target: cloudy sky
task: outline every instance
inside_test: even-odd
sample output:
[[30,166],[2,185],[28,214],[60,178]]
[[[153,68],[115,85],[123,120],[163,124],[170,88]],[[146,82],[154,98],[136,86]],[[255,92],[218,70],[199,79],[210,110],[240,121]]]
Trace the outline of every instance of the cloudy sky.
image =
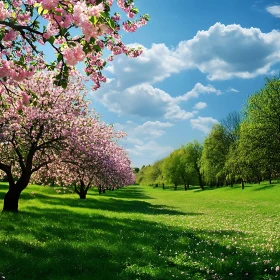
[[142,167],[166,156],[173,150],[195,139],[202,143],[212,126],[233,111],[241,111],[248,96],[259,90],[264,85],[265,77],[279,74],[280,58],[280,2],[265,0],[226,0],[134,0],[141,14],[148,13],[151,17],[151,22],[136,33],[123,35],[123,41],[128,44],[141,44],[144,50],[142,56],[134,60],[119,55],[107,68],[104,74],[109,78],[107,83],[99,90],[90,94],[92,105],[107,123],[113,123],[116,129],[125,130],[128,135],[121,143],[128,151],[134,167]]

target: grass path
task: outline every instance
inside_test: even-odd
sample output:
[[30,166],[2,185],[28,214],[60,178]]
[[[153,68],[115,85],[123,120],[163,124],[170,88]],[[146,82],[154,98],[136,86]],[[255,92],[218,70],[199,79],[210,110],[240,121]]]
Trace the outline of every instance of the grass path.
[[[201,191],[197,189],[187,191],[133,186],[100,195],[93,189],[85,200],[81,200],[74,194],[58,194],[50,187],[29,186],[23,193],[20,202],[20,214],[0,213],[0,279],[15,280],[21,279],[60,280],[78,279],[109,280],[127,280],[214,279],[280,279],[280,185],[247,185],[245,189],[225,187],[213,190]],[[1,209],[4,195],[8,186],[2,182],[0,189]]]

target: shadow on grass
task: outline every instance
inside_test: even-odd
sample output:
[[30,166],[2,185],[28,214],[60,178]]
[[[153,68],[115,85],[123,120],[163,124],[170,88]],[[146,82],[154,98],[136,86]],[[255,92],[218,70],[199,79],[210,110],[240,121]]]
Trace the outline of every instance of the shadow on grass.
[[[113,190],[115,191],[106,190],[106,193],[100,195],[108,196],[109,197],[113,197],[129,199],[154,199],[151,197],[146,195],[144,191],[138,186],[133,186],[133,188],[129,188],[125,187],[120,189]],[[97,192],[95,193],[90,192],[88,195],[90,196],[94,195],[98,195]]]
[[42,203],[46,203],[50,205],[75,207],[87,209],[92,209],[125,213],[138,213],[152,215],[203,215],[199,213],[187,212],[181,212],[174,209],[165,205],[155,205],[144,201],[138,200],[126,200],[114,198],[96,199],[87,199],[83,200],[79,199],[73,199],[64,197],[58,198],[49,198],[47,195],[43,198],[41,194],[40,197]]
[[[222,238],[226,235],[232,238],[244,236],[242,232],[227,230],[212,231],[208,230],[189,230],[168,226],[164,224],[146,220],[131,219],[124,217],[107,217],[91,212],[79,213],[64,209],[39,209],[35,207],[30,207],[26,210],[18,214],[4,213],[1,217],[1,231],[4,237],[0,249],[0,262],[1,272],[8,280],[25,279],[48,279],[55,280],[62,279],[66,280],[75,279],[121,280],[132,279],[159,280],[169,280],[175,277],[179,279],[216,279],[213,271],[204,269],[214,263],[216,272],[223,279],[227,279],[229,273],[234,272],[236,276],[230,279],[259,279],[254,277],[264,268],[255,266],[247,271],[248,277],[244,276],[242,269],[238,271],[236,267],[236,260],[241,261],[242,265],[249,265],[252,260],[252,253],[245,250],[234,248],[229,249],[215,241]],[[279,252],[274,252],[271,257],[280,258]],[[239,256],[234,257],[238,249],[242,257],[242,261]],[[221,255],[228,261],[220,262]],[[110,205],[116,201],[108,201]]]
[[276,186],[273,184],[268,184],[270,185],[265,185],[260,187],[256,187],[253,191],[260,191],[274,188]]
[[[153,215],[188,215],[190,216],[203,215],[199,213],[187,212],[182,212],[178,211],[171,207],[167,207],[166,205],[158,205],[152,204],[148,202],[136,199],[139,197],[143,198],[148,196],[140,194],[140,190],[135,190],[136,197],[132,201],[134,189],[124,189],[113,191],[115,198],[111,197],[108,193],[102,194],[100,198],[98,198],[93,194],[89,195],[87,199],[79,199],[78,195],[74,197],[69,198],[69,196],[62,194],[57,197],[52,197],[52,194],[35,193],[34,195],[31,195],[27,188],[20,196],[19,205],[19,211],[21,206],[21,201],[39,200],[43,205],[45,204],[57,206],[65,206],[73,208],[79,208],[92,210],[93,209],[106,211],[110,211],[122,213],[135,213]],[[127,198],[131,198],[130,200],[117,198],[119,197],[123,198],[125,192],[128,192]],[[0,199],[2,200],[5,194],[0,192]],[[54,191],[53,195],[56,195]]]

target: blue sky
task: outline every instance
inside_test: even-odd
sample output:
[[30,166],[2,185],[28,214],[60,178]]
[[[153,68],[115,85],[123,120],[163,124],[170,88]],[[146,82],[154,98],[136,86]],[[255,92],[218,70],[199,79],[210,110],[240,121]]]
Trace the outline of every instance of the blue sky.
[[123,41],[128,44],[141,44],[145,51],[138,59],[129,59],[122,55],[115,58],[104,73],[109,79],[98,91],[89,93],[93,106],[105,122],[115,124],[115,128],[125,130],[128,135],[121,143],[127,150],[132,161],[132,166],[142,167],[166,156],[173,150],[195,139],[202,142],[212,126],[233,111],[241,111],[249,95],[259,90],[264,84],[265,77],[279,74],[280,48],[280,1],[222,0],[176,0],[172,1],[162,0],[135,0],[135,5],[139,8],[140,14],[148,13],[151,17],[151,21],[135,33],[123,33]]

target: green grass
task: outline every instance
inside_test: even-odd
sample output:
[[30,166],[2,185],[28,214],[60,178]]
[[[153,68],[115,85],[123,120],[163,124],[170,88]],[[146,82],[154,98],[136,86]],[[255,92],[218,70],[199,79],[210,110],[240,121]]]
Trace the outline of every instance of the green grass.
[[[280,272],[276,268],[280,263],[280,185],[247,185],[245,189],[224,187],[219,189],[201,191],[197,189],[187,191],[136,186],[129,187],[100,195],[94,189],[89,193],[86,200],[81,200],[74,194],[58,194],[50,187],[30,186],[23,192],[20,201],[20,213],[0,213],[0,277],[10,280],[27,279],[39,279],[64,280],[69,279],[118,280],[127,279],[131,280],[210,279],[280,279]],[[0,189],[1,209],[4,195],[8,186],[2,182]]]

